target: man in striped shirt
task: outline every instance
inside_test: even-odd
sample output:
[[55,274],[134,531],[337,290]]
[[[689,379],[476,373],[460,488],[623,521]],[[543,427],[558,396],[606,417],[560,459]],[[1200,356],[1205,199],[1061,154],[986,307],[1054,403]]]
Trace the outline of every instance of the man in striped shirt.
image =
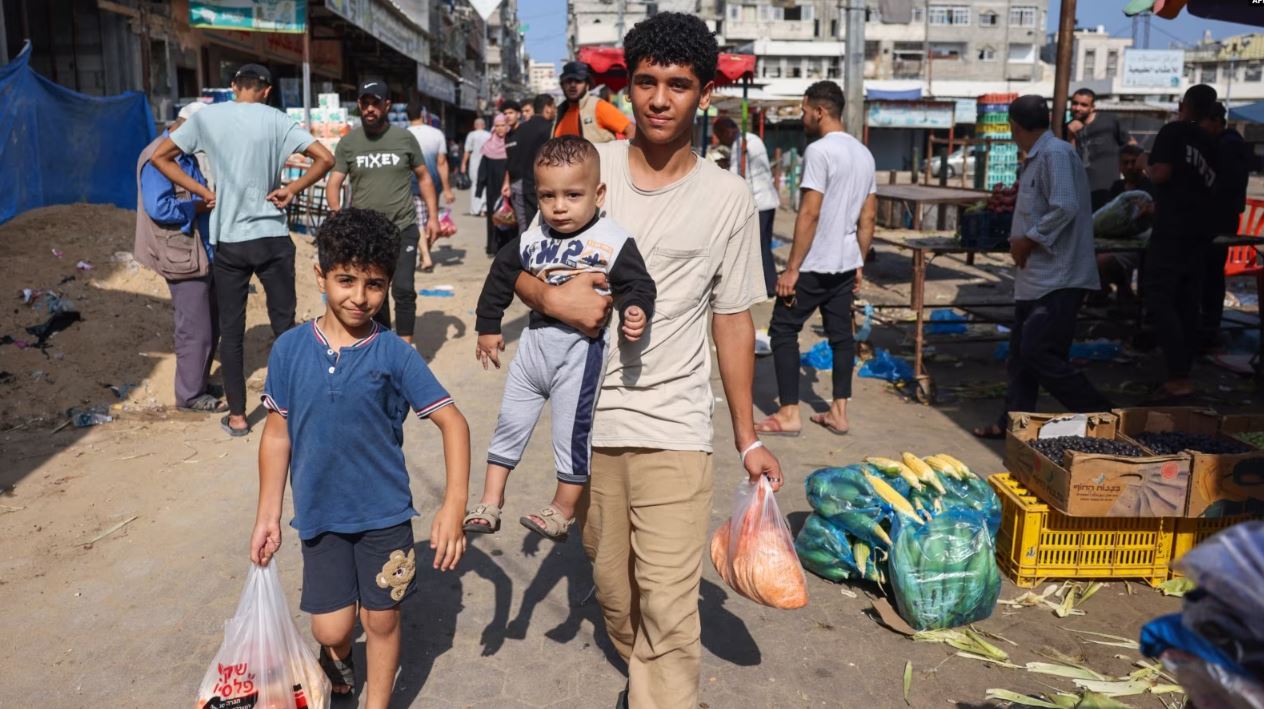
[[1100,288],[1094,251],[1091,204],[1087,173],[1073,146],[1054,137],[1050,130],[1050,110],[1042,96],[1030,95],[1017,98],[1010,106],[1009,119],[1015,142],[1027,156],[1018,177],[1019,188],[1010,239],[1010,251],[1016,265],[1014,282],[1015,312],[1007,366],[1009,383],[1004,410],[995,424],[974,431],[979,437],[1001,438],[1010,411],[1035,411],[1039,389],[1043,387],[1071,412],[1108,411],[1112,406],[1068,359],[1075,332],[1076,316],[1086,294]]

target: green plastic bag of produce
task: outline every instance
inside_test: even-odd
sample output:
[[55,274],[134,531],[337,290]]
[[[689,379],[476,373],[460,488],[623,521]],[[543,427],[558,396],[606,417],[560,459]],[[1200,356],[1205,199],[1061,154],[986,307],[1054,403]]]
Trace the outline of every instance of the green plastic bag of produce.
[[822,468],[809,475],[805,482],[806,497],[812,509],[851,535],[874,547],[885,549],[890,548],[890,538],[882,525],[889,527],[895,513],[890,506],[877,495],[864,477],[866,472],[881,477],[894,489],[902,495],[908,495],[908,485],[899,479],[886,477],[868,464],[858,464],[839,468]]
[[906,524],[897,519],[887,567],[897,611],[916,630],[938,629],[962,626],[988,617],[995,607],[1001,584],[992,541],[984,515],[976,510],[957,508],[947,510],[921,525]]
[[1153,201],[1149,194],[1139,189],[1122,193],[1094,213],[1093,224],[1095,238],[1115,239],[1127,239],[1138,235],[1151,228],[1151,218]]
[[836,582],[860,577],[853,554],[853,544],[845,531],[821,515],[813,513],[807,519],[795,540],[795,548],[800,561],[804,568],[821,577]]
[[984,515],[990,536],[995,540],[1001,521],[1001,505],[998,497],[990,485],[983,478],[971,477],[961,481],[943,475],[941,479],[946,493],[940,497],[944,509],[964,508],[978,511]]

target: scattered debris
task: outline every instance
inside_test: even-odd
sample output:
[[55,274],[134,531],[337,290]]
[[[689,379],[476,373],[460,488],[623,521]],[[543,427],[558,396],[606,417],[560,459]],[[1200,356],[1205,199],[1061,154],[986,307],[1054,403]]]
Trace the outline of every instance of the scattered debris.
[[89,262],[81,260],[76,263],[76,269],[83,271],[89,271],[93,269],[93,265]]
[[38,325],[27,327],[25,331],[39,339],[32,345],[42,350],[47,346],[47,341],[52,335],[65,329],[82,319],[80,314],[74,310],[63,310],[54,313],[44,322]]
[[1187,577],[1180,577],[1178,578],[1170,579],[1160,584],[1158,588],[1165,596],[1183,597],[1186,593],[1194,588],[1195,584],[1193,580]]
[[422,289],[418,291],[419,295],[430,297],[454,297],[454,291],[450,290],[443,290],[436,288],[432,289]]
[[1067,628],[1069,632],[1085,635],[1089,635],[1102,638],[1106,638],[1108,640],[1099,640],[1085,639],[1084,642],[1108,646],[1125,648],[1126,649],[1139,650],[1139,641],[1120,636],[1090,631],[1071,629]]
[[139,518],[139,515],[133,515],[116,524],[83,544],[84,548],[91,548],[97,542],[117,532]]
[[912,671],[913,667],[911,661],[906,660],[906,662],[903,673],[903,697],[906,704],[911,706],[909,699],[912,677]]
[[111,422],[113,421],[113,417],[106,413],[104,407],[94,407],[89,409],[71,409],[68,413],[71,422],[77,428],[85,428]]
[[957,649],[976,656],[997,662],[1009,662],[1009,655],[1005,651],[989,642],[972,629],[951,629],[920,631],[912,636],[914,641],[921,642],[930,642],[947,644]]
[[16,382],[16,376],[10,372],[6,371],[0,371],[0,384],[10,384]]
[[55,247],[51,248],[51,252],[54,257],[60,259],[65,253]]

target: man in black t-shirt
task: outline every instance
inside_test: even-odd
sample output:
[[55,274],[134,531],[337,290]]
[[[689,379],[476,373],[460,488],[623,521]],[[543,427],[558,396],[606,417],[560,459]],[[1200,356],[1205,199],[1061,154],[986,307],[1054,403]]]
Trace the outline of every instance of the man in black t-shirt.
[[508,160],[505,183],[509,188],[512,203],[518,222],[517,228],[520,235],[527,230],[538,209],[534,172],[534,160],[541,146],[551,138],[553,121],[556,114],[555,101],[551,95],[539,94],[532,101],[534,115],[508,135],[505,142]]
[[[1251,157],[1251,149],[1237,130],[1227,127],[1226,110],[1223,104],[1217,102],[1208,118],[1200,125],[1214,139],[1216,180],[1210,218],[1214,223],[1214,236],[1238,234],[1240,216],[1245,207]],[[1214,348],[1217,342],[1223,313],[1226,283],[1224,270],[1228,246],[1209,245],[1204,262],[1201,304],[1200,345],[1204,348]]]
[[1180,105],[1178,119],[1164,126],[1157,135],[1149,159],[1149,171],[1157,193],[1155,221],[1145,256],[1142,288],[1146,314],[1152,324],[1166,363],[1166,381],[1154,392],[1154,401],[1191,397],[1196,392],[1189,376],[1197,344],[1202,278],[1209,244],[1216,231],[1214,220],[1208,219],[1208,206],[1212,203],[1216,181],[1214,141],[1199,125],[1213,112],[1217,96],[1213,87],[1201,84],[1188,89]]
[[1120,148],[1136,142],[1112,115],[1098,112],[1095,106],[1096,93],[1084,87],[1072,95],[1071,106],[1072,121],[1066,126],[1073,144],[1077,149],[1088,175],[1092,210],[1097,211],[1109,201],[1111,186],[1118,178]]

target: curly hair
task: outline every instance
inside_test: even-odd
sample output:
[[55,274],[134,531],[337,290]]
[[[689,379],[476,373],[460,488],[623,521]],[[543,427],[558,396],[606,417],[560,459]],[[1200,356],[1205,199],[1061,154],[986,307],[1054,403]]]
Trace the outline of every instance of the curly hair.
[[599,155],[594,145],[584,138],[574,135],[565,135],[550,139],[540,147],[536,155],[535,166],[540,167],[553,167],[583,164],[591,160],[595,163],[599,162]]
[[663,66],[678,65],[690,67],[703,86],[715,78],[719,49],[714,35],[702,20],[693,15],[673,12],[662,12],[636,24],[627,34],[624,40],[624,49],[626,64],[630,73],[635,71],[643,59],[654,65]]
[[319,264],[322,272],[327,274],[336,266],[351,266],[359,268],[380,267],[388,276],[393,276],[399,252],[399,231],[390,219],[376,211],[348,207],[342,209],[324,221],[317,231],[316,240]]

